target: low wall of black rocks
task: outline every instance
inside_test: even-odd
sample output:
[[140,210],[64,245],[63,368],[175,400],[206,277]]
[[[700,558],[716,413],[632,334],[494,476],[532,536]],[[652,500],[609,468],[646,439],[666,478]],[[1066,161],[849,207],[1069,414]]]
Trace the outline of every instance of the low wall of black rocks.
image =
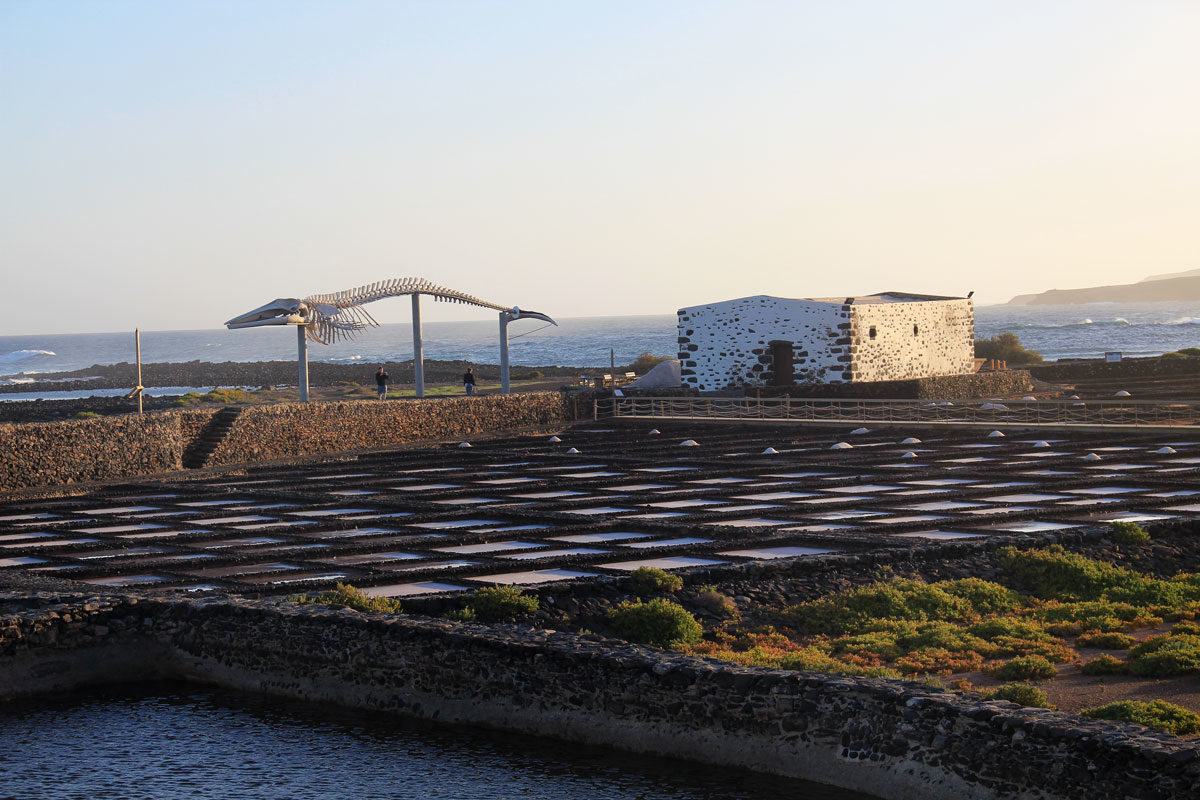
[[[425,400],[320,402],[246,406],[209,461],[210,466],[332,453],[507,430],[563,424],[571,411],[559,392]],[[193,448],[217,408],[160,410],[152,413],[90,419],[0,425],[0,491],[127,477],[182,469],[183,454]]]
[[1008,370],[1002,371],[890,381],[849,382],[833,384],[802,384],[786,387],[746,388],[746,394],[750,396],[789,396],[801,398],[869,399],[948,400],[1001,397],[1030,391],[1032,387],[1029,370]]
[[1175,377],[1200,376],[1200,357],[1185,357],[1169,358],[1147,357],[1124,359],[1118,362],[1099,360],[1062,361],[1030,366],[1029,371],[1039,380],[1054,381],[1099,378],[1148,377]]
[[1195,744],[1128,724],[1106,722],[948,693],[914,683],[743,667],[598,638],[511,626],[485,626],[414,617],[375,615],[262,600],[0,594],[0,700],[103,683],[168,677],[448,722],[464,723],[806,778],[891,798],[1170,798],[1195,796],[1200,787],[1200,761]]

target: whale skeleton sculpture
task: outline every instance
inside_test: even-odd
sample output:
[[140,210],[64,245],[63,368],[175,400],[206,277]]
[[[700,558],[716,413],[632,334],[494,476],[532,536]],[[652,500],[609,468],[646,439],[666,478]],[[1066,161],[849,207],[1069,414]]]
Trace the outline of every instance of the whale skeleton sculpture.
[[408,277],[383,281],[333,293],[311,295],[304,298],[280,298],[225,322],[228,329],[281,325],[297,326],[300,400],[308,400],[307,339],[324,345],[350,339],[379,323],[361,306],[380,300],[407,295],[411,296],[414,351],[414,378],[417,398],[424,395],[422,342],[419,299],[421,295],[430,295],[436,300],[489,308],[499,312],[502,393],[510,392],[507,324],[518,319],[538,319],[556,325],[553,319],[542,313],[496,304],[468,294],[434,284],[422,278]]

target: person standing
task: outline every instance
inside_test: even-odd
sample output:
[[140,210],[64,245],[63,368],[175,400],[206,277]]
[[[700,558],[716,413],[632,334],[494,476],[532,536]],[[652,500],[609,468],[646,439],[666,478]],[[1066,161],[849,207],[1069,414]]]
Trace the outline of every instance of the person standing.
[[475,389],[475,378],[472,367],[468,367],[466,372],[463,376],[463,381],[465,392],[467,396],[472,396]]
[[381,401],[386,398],[389,376],[382,365],[375,375],[379,400]]

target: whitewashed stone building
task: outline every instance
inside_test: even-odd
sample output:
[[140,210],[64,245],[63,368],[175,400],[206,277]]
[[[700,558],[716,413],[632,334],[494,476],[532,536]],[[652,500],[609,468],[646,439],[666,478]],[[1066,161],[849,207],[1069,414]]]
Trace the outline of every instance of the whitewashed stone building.
[[867,296],[842,298],[790,299],[759,295],[678,310],[678,335],[682,385],[706,391],[742,386],[786,386],[798,383],[833,383],[883,381],[967,374],[974,371],[974,330],[973,303],[970,299],[890,292]]

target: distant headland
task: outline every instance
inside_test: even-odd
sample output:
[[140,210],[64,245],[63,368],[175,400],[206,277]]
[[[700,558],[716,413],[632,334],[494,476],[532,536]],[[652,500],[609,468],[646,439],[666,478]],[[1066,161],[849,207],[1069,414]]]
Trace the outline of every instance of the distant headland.
[[1200,268],[1183,272],[1151,276],[1137,283],[1073,289],[1055,289],[1036,294],[1018,295],[1009,301],[1008,305],[1030,305],[1075,304],[1102,302],[1123,302],[1200,301]]

